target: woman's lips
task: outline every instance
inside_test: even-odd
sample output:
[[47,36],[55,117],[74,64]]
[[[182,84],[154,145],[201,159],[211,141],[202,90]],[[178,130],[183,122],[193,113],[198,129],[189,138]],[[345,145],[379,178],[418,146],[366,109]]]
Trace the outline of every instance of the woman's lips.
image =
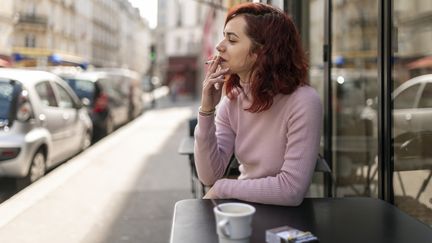
[[[206,64],[210,64],[214,63],[215,59],[211,59],[209,60],[208,60],[204,63]],[[224,63],[222,62],[226,62],[226,60],[224,58],[220,57],[219,58],[219,64]]]

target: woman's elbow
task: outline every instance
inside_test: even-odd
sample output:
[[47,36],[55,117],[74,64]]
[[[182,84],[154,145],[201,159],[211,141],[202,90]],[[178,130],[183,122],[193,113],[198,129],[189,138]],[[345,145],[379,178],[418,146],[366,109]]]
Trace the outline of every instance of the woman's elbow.
[[284,198],[280,204],[280,205],[285,206],[298,206],[302,203],[304,198],[299,196],[292,196],[294,197]]
[[286,193],[283,198],[283,205],[286,206],[298,206],[303,202],[305,194],[302,190],[298,189],[299,190],[293,190],[289,193]]
[[292,206],[299,206],[303,201],[304,197],[300,196],[295,196],[297,197],[293,198],[292,202]]

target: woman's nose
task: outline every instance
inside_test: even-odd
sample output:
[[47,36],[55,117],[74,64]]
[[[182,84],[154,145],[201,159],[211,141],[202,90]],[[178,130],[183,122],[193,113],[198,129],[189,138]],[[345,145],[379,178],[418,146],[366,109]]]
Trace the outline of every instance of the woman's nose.
[[218,43],[216,47],[216,49],[218,52],[222,52],[226,50],[225,49],[223,45],[223,42],[222,41]]

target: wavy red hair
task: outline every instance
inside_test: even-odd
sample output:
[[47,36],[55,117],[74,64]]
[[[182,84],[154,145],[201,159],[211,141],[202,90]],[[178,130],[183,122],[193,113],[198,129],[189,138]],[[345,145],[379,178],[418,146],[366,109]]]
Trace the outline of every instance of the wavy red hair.
[[[290,94],[296,90],[298,86],[308,85],[307,80],[307,75],[308,63],[301,42],[299,34],[291,18],[286,14],[280,10],[269,5],[258,3],[244,3],[235,6],[229,10],[225,21],[225,25],[233,18],[241,15],[245,20],[247,25],[245,31],[247,35],[252,41],[251,53],[257,53],[257,59],[252,68],[250,77],[252,104],[247,110],[251,112],[260,112],[269,109],[273,103],[273,97],[280,93],[285,94]],[[232,99],[236,96],[233,91],[237,88],[241,88],[239,76],[233,73],[228,79],[226,83],[226,91],[228,98]]]

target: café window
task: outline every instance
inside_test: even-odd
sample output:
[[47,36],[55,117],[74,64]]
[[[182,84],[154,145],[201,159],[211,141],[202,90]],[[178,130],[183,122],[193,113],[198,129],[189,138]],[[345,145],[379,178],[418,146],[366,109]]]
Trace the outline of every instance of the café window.
[[426,224],[432,226],[432,153],[430,147],[432,143],[432,44],[431,40],[432,32],[430,17],[432,16],[432,6],[428,0],[418,0],[414,1],[394,0],[393,21],[393,47],[394,53],[392,65],[392,84],[394,89],[393,132],[394,161],[393,184],[395,205],[410,215],[415,217]]
[[378,30],[378,0],[344,1],[332,0],[331,43],[332,47],[330,77],[332,92],[332,147],[333,169],[335,174],[334,193],[335,197],[358,196],[378,197],[377,148],[377,126],[378,68],[377,58],[378,52],[377,46]]

